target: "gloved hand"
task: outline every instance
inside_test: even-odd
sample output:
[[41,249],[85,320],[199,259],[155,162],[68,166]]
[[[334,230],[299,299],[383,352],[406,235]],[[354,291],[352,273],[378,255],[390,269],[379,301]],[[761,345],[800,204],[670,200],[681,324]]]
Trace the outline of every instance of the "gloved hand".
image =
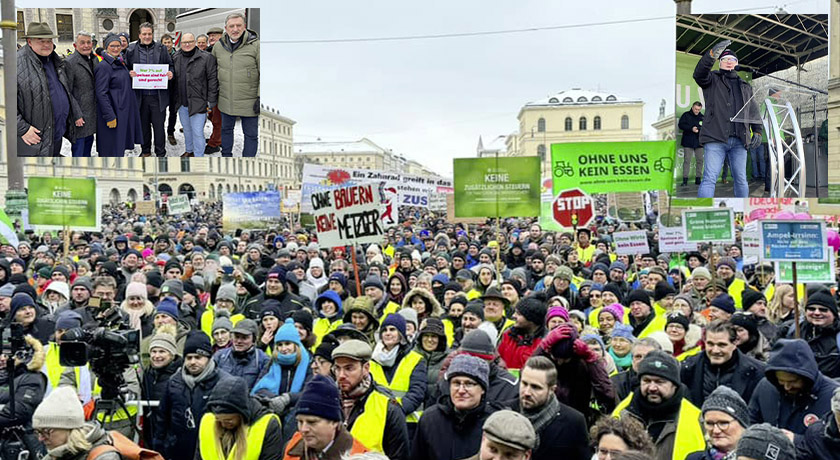
[[585,342],[579,339],[574,340],[573,348],[574,354],[586,362],[591,363],[597,361],[600,357],[594,352],[593,352]]
[[760,132],[757,132],[753,133],[750,141],[749,148],[751,150],[756,148],[761,144],[762,140],[762,136]]
[[576,339],[577,335],[573,325],[567,323],[559,326],[555,329],[551,331],[541,343],[540,345],[543,350],[551,350],[554,345],[563,340]]
[[117,122],[116,117],[115,119],[106,123],[109,128],[116,128],[117,124]]
[[731,40],[725,40],[720,42],[713,47],[710,51],[710,54],[716,61],[731,43]]
[[268,403],[268,406],[271,411],[278,415],[283,414],[287,407],[290,402],[290,396],[287,392],[281,395],[270,399]]

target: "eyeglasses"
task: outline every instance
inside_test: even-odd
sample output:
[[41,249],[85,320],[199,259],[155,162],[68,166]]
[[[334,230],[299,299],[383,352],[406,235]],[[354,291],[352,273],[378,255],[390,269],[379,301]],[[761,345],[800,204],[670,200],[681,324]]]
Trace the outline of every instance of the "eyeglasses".
[[193,40],[194,41],[183,41],[182,39],[181,44],[183,45],[188,44],[192,44],[197,43]]
[[827,308],[823,307],[810,306],[805,307],[806,312],[813,312],[828,313],[831,311]]
[[478,385],[477,383],[470,381],[450,381],[450,387],[457,390],[462,388],[468,391],[474,390]]
[[737,62],[739,61],[735,58],[731,57],[725,57],[721,59],[721,62]]
[[727,431],[733,421],[732,420],[726,421],[716,421],[718,422],[704,420],[703,422],[704,426],[707,431],[712,431],[716,427],[721,431]]

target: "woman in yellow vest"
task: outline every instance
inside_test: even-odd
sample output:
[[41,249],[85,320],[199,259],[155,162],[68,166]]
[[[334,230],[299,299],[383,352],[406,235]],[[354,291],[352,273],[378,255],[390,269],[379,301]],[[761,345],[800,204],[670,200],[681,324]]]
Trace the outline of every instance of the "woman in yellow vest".
[[412,349],[406,338],[406,321],[400,314],[390,314],[383,321],[379,330],[380,340],[374,348],[370,365],[370,373],[376,383],[389,389],[400,403],[409,423],[417,423],[420,413],[415,411],[421,408],[425,400],[426,388],[426,366],[421,355]]
[[342,307],[342,301],[339,294],[332,290],[327,290],[318,297],[313,305],[318,318],[315,322],[313,328],[313,332],[316,338],[315,347],[319,345],[325,336],[343,324],[343,319],[344,311]]
[[231,323],[235,326],[238,322],[245,318],[245,315],[241,313],[236,313],[237,299],[237,290],[236,286],[230,283],[224,283],[217,291],[215,298],[215,304],[209,303],[201,316],[200,321],[201,330],[212,337],[212,326],[216,318],[218,317],[217,312],[221,310],[228,310]]
[[283,443],[281,424],[278,416],[270,412],[249,398],[246,381],[237,377],[222,377],[211,392],[207,404],[207,411],[200,420],[198,447],[195,458],[205,460],[281,460]]

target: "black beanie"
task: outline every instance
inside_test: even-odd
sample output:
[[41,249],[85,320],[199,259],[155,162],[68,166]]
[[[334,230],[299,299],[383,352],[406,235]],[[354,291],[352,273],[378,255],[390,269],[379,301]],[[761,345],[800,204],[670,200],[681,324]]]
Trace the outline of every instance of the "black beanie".
[[739,311],[732,315],[728,321],[733,325],[742,327],[748,331],[751,337],[758,337],[758,323],[756,315]]
[[183,353],[185,357],[189,354],[196,354],[207,357],[212,357],[213,353],[211,343],[209,338],[203,331],[193,331],[188,334],[184,345],[184,349]]
[[624,303],[624,296],[619,286],[613,283],[608,283],[603,287],[603,292],[610,292],[614,294],[617,298],[619,303],[623,305],[628,305]]
[[818,290],[816,293],[810,294],[808,298],[806,307],[812,305],[816,305],[823,306],[829,309],[833,314],[836,320],[838,313],[838,308],[837,303],[831,295],[831,294],[823,290]]
[[483,302],[479,300],[474,300],[469,302],[468,302],[464,310],[463,314],[471,313],[479,317],[483,322],[485,318],[484,313],[484,309]]
[[747,288],[742,291],[742,305],[743,311],[747,311],[758,301],[764,299],[764,294],[756,290]]
[[526,319],[530,322],[538,326],[543,324],[547,311],[547,307],[543,301],[533,297],[526,297],[519,302],[516,306],[516,310]]
[[665,281],[661,281],[656,284],[654,292],[654,298],[656,302],[670,295],[675,295],[676,291]]
[[663,351],[655,350],[647,354],[639,364],[637,373],[640,377],[644,375],[651,375],[660,377],[670,381],[679,386],[681,385],[680,374],[680,367],[678,361],[672,356]]
[[624,305],[628,307],[635,301],[641,302],[651,307],[650,297],[647,291],[639,289],[631,291],[625,299]]
[[681,325],[686,332],[688,331],[690,322],[688,318],[680,311],[675,311],[667,315],[666,327],[672,323],[676,323]]

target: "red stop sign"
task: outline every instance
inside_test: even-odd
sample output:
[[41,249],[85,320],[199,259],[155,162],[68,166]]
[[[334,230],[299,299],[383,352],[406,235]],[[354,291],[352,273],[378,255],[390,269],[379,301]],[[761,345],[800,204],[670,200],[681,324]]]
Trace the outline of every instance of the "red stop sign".
[[[565,227],[586,227],[594,217],[594,211],[592,198],[581,190],[577,188],[561,192],[552,203],[553,215],[556,222]],[[577,216],[577,221],[573,223],[573,216]]]

